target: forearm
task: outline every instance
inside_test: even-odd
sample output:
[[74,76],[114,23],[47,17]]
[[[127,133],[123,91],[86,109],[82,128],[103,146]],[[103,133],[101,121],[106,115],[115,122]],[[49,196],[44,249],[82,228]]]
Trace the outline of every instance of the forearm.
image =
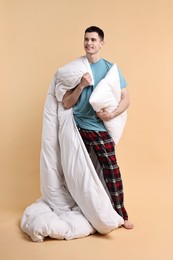
[[126,110],[128,109],[126,108],[128,108],[130,104],[129,105],[130,101],[129,103],[129,98],[127,97],[125,98],[123,98],[119,103],[116,109],[112,112],[110,116],[111,116],[111,119],[118,116]]
[[67,92],[64,96],[63,99],[63,101],[62,101],[65,108],[68,109],[69,109],[74,106],[77,102],[83,90],[83,85],[80,83],[76,88],[72,90]]
[[121,99],[118,105],[114,111],[110,112],[105,108],[101,110],[103,111],[97,113],[98,117],[102,120],[104,121],[108,121],[118,116],[126,110],[129,106],[129,98],[126,87],[125,89],[122,90],[121,95]]
[[92,79],[89,73],[87,71],[82,77],[80,83],[76,86],[77,87],[69,91],[64,95],[63,100],[63,104],[66,109],[69,109],[74,106],[77,102],[82,92],[85,87],[89,86],[90,82],[91,84]]
[[127,93],[127,88],[123,88],[125,89],[122,89],[121,94],[121,99],[116,109],[112,112],[110,116],[111,116],[111,119],[118,116],[122,113],[128,108],[130,103],[129,98],[128,91]]

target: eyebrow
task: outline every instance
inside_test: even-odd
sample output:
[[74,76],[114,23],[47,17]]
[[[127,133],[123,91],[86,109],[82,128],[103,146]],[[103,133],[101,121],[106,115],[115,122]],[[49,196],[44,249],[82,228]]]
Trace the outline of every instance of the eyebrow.
[[[97,39],[95,38],[91,38],[92,41],[95,41]],[[84,40],[89,40],[89,38],[85,37]]]

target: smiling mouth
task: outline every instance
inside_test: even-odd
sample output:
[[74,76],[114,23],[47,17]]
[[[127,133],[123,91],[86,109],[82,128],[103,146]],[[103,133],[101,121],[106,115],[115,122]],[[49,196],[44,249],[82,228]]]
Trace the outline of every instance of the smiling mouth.
[[85,49],[89,50],[94,49],[92,47],[86,46]]

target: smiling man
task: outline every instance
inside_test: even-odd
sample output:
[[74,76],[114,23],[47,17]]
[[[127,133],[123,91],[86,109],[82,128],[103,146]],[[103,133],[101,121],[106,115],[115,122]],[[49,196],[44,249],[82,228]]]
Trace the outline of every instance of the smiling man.
[[[67,91],[63,98],[63,104],[66,109],[69,109],[73,107],[73,113],[75,121],[88,152],[91,153],[92,149],[93,149],[97,157],[103,172],[104,179],[111,197],[111,201],[115,210],[124,220],[124,228],[129,229],[133,229],[133,224],[129,222],[127,212],[124,206],[124,201],[123,186],[120,171],[117,162],[115,152],[115,143],[105,127],[103,121],[108,121],[116,117],[125,111],[129,105],[129,99],[125,80],[119,69],[118,70],[121,92],[121,99],[116,109],[112,112],[108,112],[105,107],[101,112],[96,113],[89,102],[90,97],[94,89],[105,76],[113,65],[114,64],[100,57],[100,51],[104,44],[104,32],[99,28],[95,26],[91,26],[85,30],[84,37],[84,49],[86,53],[86,57],[90,65],[92,76],[89,72],[84,73],[78,85],[74,89]],[[93,78],[95,84],[91,84]]]

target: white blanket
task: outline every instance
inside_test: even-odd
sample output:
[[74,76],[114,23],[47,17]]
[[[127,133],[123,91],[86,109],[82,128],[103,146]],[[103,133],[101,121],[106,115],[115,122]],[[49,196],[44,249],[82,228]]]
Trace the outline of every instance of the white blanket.
[[53,78],[49,88],[44,110],[43,119],[42,143],[40,165],[41,190],[42,196],[38,201],[27,207],[22,216],[21,225],[22,230],[31,237],[32,241],[43,241],[46,236],[58,239],[72,239],[87,236],[97,231],[103,235],[122,225],[125,221],[116,212],[113,208],[110,199],[101,182],[90,158],[73,119],[73,113],[72,109],[65,109],[61,103],[63,96],[67,90],[75,87],[80,81],[82,75],[86,72],[91,73],[89,64],[85,57],[81,57],[59,69]]
[[[101,80],[92,93],[89,101],[95,111],[98,112],[104,108],[111,112],[115,110],[117,107],[120,101],[121,97],[121,91],[119,75],[117,66],[115,63],[110,69],[106,75],[105,78]],[[127,113],[125,110],[123,113],[109,121],[104,121],[105,126],[112,137],[116,145],[117,145],[121,137],[126,123],[127,117]]]

